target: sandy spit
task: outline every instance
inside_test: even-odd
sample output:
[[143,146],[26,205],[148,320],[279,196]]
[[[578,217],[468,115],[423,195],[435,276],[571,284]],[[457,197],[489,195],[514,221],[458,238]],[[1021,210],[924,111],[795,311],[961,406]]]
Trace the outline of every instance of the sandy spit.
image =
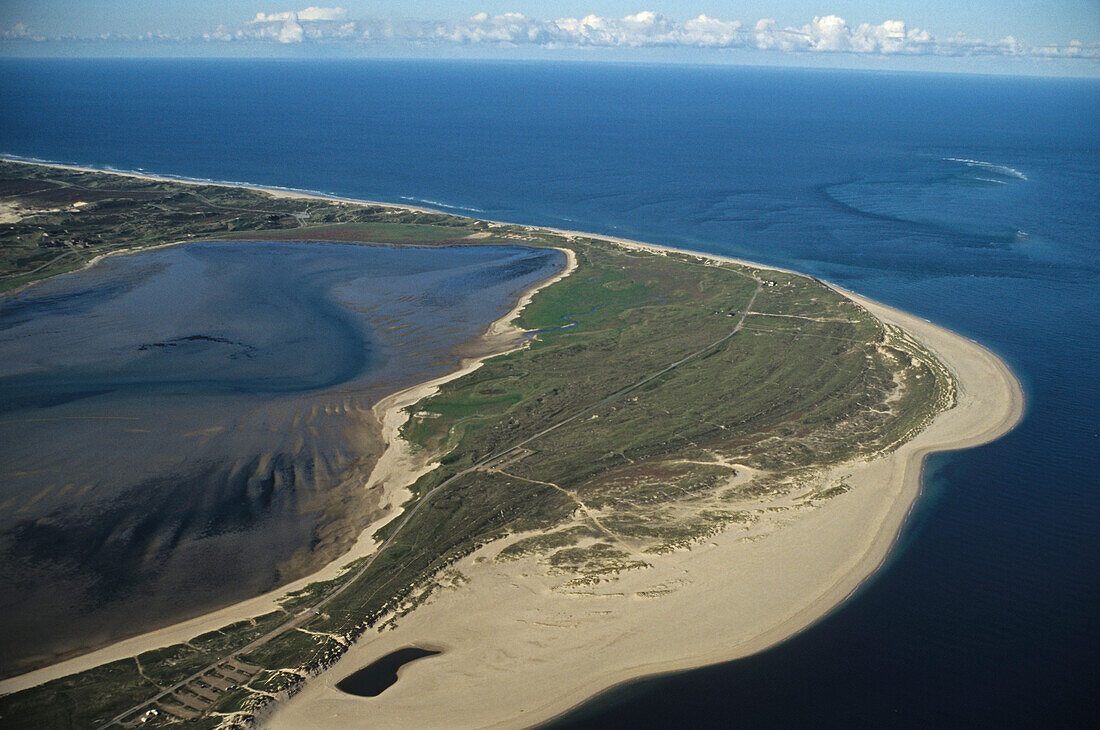
[[[758,541],[745,539],[733,528],[702,546],[655,560],[651,569],[622,574],[617,581],[584,590],[565,591],[531,560],[501,563],[493,559],[502,546],[490,544],[454,566],[469,582],[446,591],[399,622],[396,629],[361,639],[331,668],[309,683],[300,694],[276,707],[264,726],[279,728],[369,727],[374,728],[511,728],[534,725],[564,712],[612,686],[641,677],[731,660],[759,652],[807,628],[840,604],[884,562],[920,490],[923,461],[929,453],[985,444],[1012,429],[1024,412],[1024,395],[1015,377],[998,357],[976,343],[922,319],[841,290],[884,322],[898,325],[938,356],[956,378],[957,401],[914,439],[887,455],[834,468],[852,489]],[[444,653],[403,667],[398,682],[377,698],[355,698],[336,691],[335,682],[381,656],[404,646],[428,644],[445,648]],[[651,248],[635,242],[618,241],[625,246]]]
[[[279,704],[266,724],[278,728],[373,727],[511,728],[536,724],[564,712],[605,689],[639,677],[726,661],[756,653],[801,631],[837,606],[883,563],[920,491],[922,464],[929,453],[975,446],[1002,436],[1022,418],[1025,400],[1017,379],[998,357],[976,343],[927,321],[834,287],[885,322],[899,325],[943,361],[956,379],[957,402],[916,437],[887,456],[835,468],[852,488],[759,541],[746,540],[734,528],[693,549],[664,556],[649,569],[624,573],[617,581],[583,590],[564,591],[531,560],[501,563],[492,560],[503,545],[491,543],[454,566],[469,580],[443,592],[401,620],[393,631],[363,637],[332,668],[309,682],[297,697]],[[318,573],[265,596],[0,683],[2,694],[177,641],[272,608],[276,598],[300,585],[333,575],[350,559],[375,549],[367,529],[353,550]],[[405,488],[428,466],[397,437],[407,407],[435,390],[442,381],[470,372],[490,353],[471,358],[447,378],[413,387],[379,402],[375,409],[390,444],[368,482],[385,484],[394,505],[402,502]],[[334,689],[336,681],[383,655],[411,644],[439,646],[445,653],[402,667],[399,682],[375,699],[353,698]],[[777,267],[577,231],[527,227],[661,253],[688,253],[707,259],[782,271]],[[486,333],[486,340],[508,350],[522,341],[508,325],[534,292]],[[429,212],[443,211],[242,185],[283,197],[324,199]],[[213,184],[127,173],[137,178]]]
[[[850,294],[882,321],[898,324],[942,359],[956,378],[957,406],[940,414],[916,439],[875,460],[836,467],[851,489],[759,541],[744,540],[735,528],[694,549],[665,556],[648,569],[624,574],[615,582],[585,590],[563,591],[531,561],[494,562],[501,545],[487,545],[455,566],[470,582],[449,590],[399,621],[395,630],[361,639],[340,661],[275,710],[264,726],[275,728],[513,728],[530,726],[558,715],[607,688],[641,677],[737,659],[761,651],[805,629],[836,607],[884,562],[921,487],[922,465],[927,454],[983,444],[1012,429],[1024,412],[1023,392],[1008,367],[987,349],[937,325]],[[402,667],[398,683],[376,698],[354,698],[334,688],[335,682],[382,655],[411,644],[443,646],[443,654]]]

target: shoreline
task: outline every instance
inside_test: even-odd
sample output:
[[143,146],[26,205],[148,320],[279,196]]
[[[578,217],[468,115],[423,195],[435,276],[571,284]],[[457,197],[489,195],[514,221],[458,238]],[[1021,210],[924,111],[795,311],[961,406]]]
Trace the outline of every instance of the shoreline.
[[[525,224],[478,217],[425,206],[343,197],[310,190],[234,182],[205,180],[131,171],[124,171],[53,162],[41,162],[0,155],[0,160],[13,163],[81,172],[115,175],[143,180],[191,185],[203,185],[250,190],[266,193],[276,198],[289,199],[320,200],[362,206],[376,206],[412,212],[447,215],[501,225],[512,226],[538,232],[548,232],[571,238],[584,238],[604,241],[631,248],[653,252],[684,254],[719,262],[726,262],[772,270],[799,276],[811,276],[803,272],[745,259],[651,243],[613,236],[555,227]],[[123,255],[159,248],[205,241],[209,239],[191,239],[130,250],[111,252],[94,257],[83,268],[91,266],[104,256]],[[476,244],[477,239],[471,239],[471,244]],[[827,282],[820,282],[827,285],[835,287]],[[38,282],[31,282],[28,287]]]
[[[471,580],[467,586],[440,597],[404,618],[395,630],[361,640],[292,699],[278,704],[263,725],[275,728],[318,728],[353,725],[369,709],[372,727],[440,727],[501,728],[541,726],[612,689],[637,680],[730,661],[763,651],[809,628],[836,609],[874,575],[889,556],[922,489],[923,465],[928,454],[978,446],[1010,431],[1024,414],[1024,394],[1011,370],[991,351],[932,323],[854,294],[850,296],[881,320],[901,326],[943,361],[956,379],[957,401],[915,437],[888,454],[828,470],[845,476],[853,488],[753,547],[739,544],[734,530],[678,556],[665,577],[679,574],[689,564],[700,580],[677,591],[691,596],[663,606],[629,591],[653,583],[636,574],[621,574],[611,593],[564,597],[552,594],[521,565],[493,563],[490,545],[454,566]],[[447,648],[444,654],[402,669],[401,680],[367,705],[334,689],[335,680],[390,650],[429,641]],[[714,636],[723,636],[722,647],[714,648]],[[479,676],[471,676],[470,665],[482,668]],[[615,614],[614,622],[599,614]]]
[[[1015,375],[995,353],[973,341],[927,320],[869,299],[828,282],[822,282],[865,308],[880,321],[901,326],[942,360],[945,354],[912,328],[929,330],[924,333],[963,339],[991,366],[992,374],[999,376],[1006,387],[1007,400],[1002,403],[1002,411],[990,418],[983,429],[963,439],[920,445],[911,449],[901,466],[901,492],[870,546],[859,558],[855,567],[827,591],[791,617],[737,649],[720,651],[713,658],[696,663],[671,662],[650,672],[621,679],[537,722],[533,727],[548,725],[605,694],[639,680],[663,676],[742,659],[769,649],[810,629],[835,611],[873,579],[890,557],[924,489],[924,468],[928,456],[937,453],[963,450],[989,443],[1012,431],[1025,415],[1027,406],[1022,387]],[[957,405],[940,414],[912,440],[903,444],[885,459],[892,459],[922,437],[945,415],[962,406]],[[972,393],[968,393],[972,406],[978,404]],[[955,375],[957,388],[963,385]],[[882,461],[881,456],[871,461]]]
[[[409,449],[407,442],[399,438],[399,428],[410,418],[405,408],[435,393],[441,385],[474,371],[487,359],[514,351],[526,345],[524,331],[511,324],[538,291],[565,278],[576,269],[575,255],[567,249],[554,249],[564,252],[567,260],[564,270],[523,290],[511,309],[491,324],[475,343],[484,351],[461,359],[458,369],[432,380],[412,385],[383,398],[371,408],[381,428],[384,450],[362,488],[364,492],[380,485],[384,488],[383,506],[394,507],[385,516],[365,526],[350,549],[316,571],[265,593],[195,617],[115,642],[86,653],[27,672],[0,680],[0,696],[37,686],[46,682],[155,649],[186,641],[201,634],[278,609],[279,599],[312,583],[333,579],[345,572],[348,563],[373,554],[379,543],[372,535],[401,514],[400,506],[410,494],[408,487],[431,466],[432,458],[423,458]],[[184,241],[167,245],[182,245],[191,241]]]
[[[432,464],[435,455],[413,453],[399,436],[399,429],[410,417],[405,408],[435,393],[441,385],[474,371],[487,359],[526,347],[525,331],[512,324],[537,292],[569,276],[577,267],[575,254],[567,248],[547,247],[562,253],[566,260],[563,269],[521,291],[508,311],[490,323],[482,333],[462,347],[468,354],[461,356],[456,369],[431,380],[414,384],[384,397],[371,407],[381,430],[384,450],[361,489],[365,492],[377,486],[383,487],[382,507],[392,507],[386,515],[363,527],[351,548],[315,571],[265,593],[191,618],[114,642],[80,655],[0,680],[0,696],[31,688],[46,682],[155,649],[186,641],[200,634],[279,609],[279,599],[312,583],[333,579],[345,572],[348,563],[373,554],[380,543],[372,535],[401,514],[401,505],[411,494],[408,489]],[[107,257],[131,255],[164,248],[204,242],[200,240],[182,240],[135,249],[111,252],[93,257],[80,270],[91,268]],[[167,178],[129,174],[129,176],[181,182]],[[13,294],[35,284],[37,280],[4,294]],[[90,172],[111,172],[82,168]],[[12,160],[26,164],[41,164]],[[81,169],[57,165],[48,166]]]
[[362,205],[380,206],[417,212],[436,213],[461,217],[472,217],[428,207],[343,197],[310,190],[272,186],[244,182],[218,181],[125,170],[119,170],[48,161],[40,161],[5,155],[0,155],[0,160],[13,163],[73,171],[114,175],[143,180],[198,186],[202,185],[233,188],[265,192],[277,198],[313,199]]
[[[928,454],[972,447],[990,441],[1011,430],[1023,415],[1025,405],[1022,389],[1012,372],[995,354],[978,344],[928,321],[878,303],[827,282],[820,282],[854,301],[880,320],[900,326],[924,345],[947,366],[955,379],[958,392],[956,404],[940,414],[915,437],[887,455],[878,457],[863,465],[862,472],[854,478],[872,483],[856,488],[851,492],[864,495],[866,503],[854,506],[847,494],[820,508],[821,517],[816,513],[807,516],[788,531],[776,534],[789,544],[795,534],[794,544],[804,547],[816,536],[807,533],[807,524],[828,532],[845,535],[835,524],[845,522],[836,505],[847,504],[849,523],[853,512],[858,514],[860,524],[870,521],[874,529],[869,531],[849,525],[860,537],[860,549],[854,552],[847,541],[841,546],[830,545],[833,562],[824,573],[830,577],[823,583],[818,580],[807,594],[807,586],[796,586],[797,597],[788,592],[779,597],[791,598],[798,606],[792,610],[789,604],[780,605],[777,617],[770,612],[757,613],[756,623],[731,629],[740,637],[727,643],[719,650],[696,650],[685,655],[653,659],[662,652],[649,645],[637,658],[621,652],[599,673],[585,672],[583,666],[569,666],[570,656],[562,656],[560,664],[568,669],[542,680],[533,696],[524,695],[523,687],[498,692],[493,702],[486,704],[486,695],[477,695],[479,684],[469,681],[459,687],[449,687],[450,694],[465,694],[461,709],[449,716],[432,694],[443,691],[434,677],[444,663],[461,659],[458,666],[479,660],[463,653],[463,646],[470,652],[470,636],[485,638],[484,631],[471,633],[463,618],[463,607],[454,607],[451,594],[424,606],[403,620],[396,630],[383,635],[364,637],[330,670],[310,680],[295,700],[278,705],[270,719],[275,726],[325,726],[324,717],[330,710],[338,713],[327,718],[336,722],[348,708],[363,709],[362,701],[333,695],[332,676],[357,662],[364,663],[364,654],[375,655],[383,653],[387,648],[427,640],[448,647],[448,653],[402,670],[402,681],[387,692],[387,702],[396,711],[391,717],[385,712],[371,715],[382,726],[401,726],[397,723],[387,724],[386,717],[416,724],[453,726],[490,727],[541,724],[563,714],[614,687],[638,679],[736,659],[763,650],[810,627],[839,606],[877,572],[889,555],[922,489],[923,464]],[[209,629],[192,629],[193,624],[216,628],[234,620],[222,617],[230,610],[253,616],[262,612],[244,606],[265,599],[274,607],[274,599],[297,586],[323,579],[322,573],[331,569],[334,576],[341,565],[362,556],[357,551],[375,547],[364,543],[377,528],[400,513],[395,510],[393,514],[363,531],[352,549],[319,571],[273,592],[192,620],[117,643],[91,653],[0,682],[0,695],[16,691],[118,658],[122,658],[188,638]],[[384,399],[375,406],[375,412],[382,426],[386,448],[366,485],[385,484],[394,489],[391,501],[401,491],[390,482],[394,480],[411,484],[426,466],[427,459],[420,463],[398,436],[398,430],[405,419],[404,408],[429,394],[442,383],[476,369],[481,361],[500,352],[491,352],[464,359],[458,371],[435,380],[408,388]],[[466,591],[465,621],[475,618],[486,619],[485,606],[476,605],[479,601],[499,609],[495,613],[523,613],[531,609],[508,588],[528,577],[511,573],[490,562],[489,588],[484,579],[480,585]],[[224,185],[261,191],[283,198],[320,199],[414,211],[460,215],[424,207],[335,197],[317,193],[249,185],[200,181],[5,158],[14,162],[196,185]],[[578,231],[497,221],[488,221],[530,230],[604,241],[620,246],[666,255],[670,253],[684,254],[711,262],[727,262],[802,276],[808,275],[780,267],[729,257]],[[535,292],[563,278],[576,267],[572,252],[568,252],[569,262],[562,273],[536,285],[523,294],[510,312],[492,324],[481,338],[486,345],[495,338],[498,345],[503,346],[504,338],[512,338],[512,347],[521,347],[524,343],[515,341],[520,333],[510,323]],[[584,644],[600,646],[600,630],[606,634],[606,626],[595,620],[572,632],[589,635]],[[782,573],[783,560],[799,556],[787,544],[788,551],[765,561],[772,573]],[[518,633],[514,625],[503,627],[503,635],[518,640],[535,631],[526,623],[524,630]],[[405,695],[419,696],[425,707],[434,708],[434,712],[417,714],[417,705],[403,702]],[[665,642],[676,645],[681,655],[691,643],[691,637],[682,637],[680,643],[665,632]],[[476,575],[479,569],[473,562],[475,556],[485,556],[484,548],[463,561],[464,569]],[[455,640],[432,638],[442,633],[446,636],[448,626],[466,626],[465,633],[454,631]],[[514,685],[523,674],[515,667],[533,663],[528,655],[523,662],[510,664]],[[822,574],[820,557],[815,561],[803,561],[801,574],[807,573],[806,562],[813,562],[819,579]],[[672,626],[681,626],[679,611],[664,618]],[[537,586],[529,586],[533,592],[525,594],[528,599],[540,596]],[[846,463],[836,469],[850,471],[856,466]],[[701,559],[715,550],[699,548]],[[714,635],[714,627],[703,625],[709,638]],[[512,713],[500,713],[501,706],[512,706]],[[703,560],[700,569],[714,568]],[[694,549],[685,557],[685,562],[696,563],[690,559]],[[777,553],[774,543],[765,553]],[[738,554],[739,547],[723,544]],[[700,599],[703,606],[712,605],[712,601]],[[343,722],[350,721],[353,715],[343,715]],[[86,265],[91,266],[103,257],[97,257]],[[798,575],[798,565],[792,565],[793,574]],[[441,627],[436,614],[444,614]],[[139,249],[118,254],[136,253],[147,249]],[[165,639],[168,635],[180,637],[173,641]],[[621,645],[620,635],[612,644]],[[868,495],[876,484],[878,492]],[[723,563],[728,568],[728,556]],[[643,624],[655,619],[646,618]]]

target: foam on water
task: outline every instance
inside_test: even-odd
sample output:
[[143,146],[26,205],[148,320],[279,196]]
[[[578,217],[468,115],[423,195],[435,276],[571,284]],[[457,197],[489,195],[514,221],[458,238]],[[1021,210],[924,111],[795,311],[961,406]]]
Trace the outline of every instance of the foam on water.
[[944,161],[963,163],[969,167],[976,168],[1025,181],[1029,178],[1022,172],[1014,168],[985,161],[965,158],[949,157],[944,157]]
[[401,199],[414,203],[438,208],[478,213],[486,213],[483,209],[471,206],[458,205],[429,199],[418,198],[407,196],[400,196]]

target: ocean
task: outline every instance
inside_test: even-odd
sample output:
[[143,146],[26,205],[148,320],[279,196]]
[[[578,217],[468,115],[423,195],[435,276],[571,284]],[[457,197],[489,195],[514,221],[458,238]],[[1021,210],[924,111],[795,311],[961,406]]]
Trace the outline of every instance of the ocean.
[[1100,653],[1100,337],[1100,81],[698,66],[416,61],[5,61],[0,62],[0,154],[195,178],[281,186],[398,203],[421,204],[475,217],[579,229],[751,259],[804,271],[947,326],[998,352],[1021,378],[1027,397],[1026,417],[1015,431],[991,445],[928,459],[923,493],[885,567],[823,621],[771,650],[744,660],[629,685],[595,699],[558,723],[562,727],[913,727],[1058,725],[1079,718],[1096,687]]

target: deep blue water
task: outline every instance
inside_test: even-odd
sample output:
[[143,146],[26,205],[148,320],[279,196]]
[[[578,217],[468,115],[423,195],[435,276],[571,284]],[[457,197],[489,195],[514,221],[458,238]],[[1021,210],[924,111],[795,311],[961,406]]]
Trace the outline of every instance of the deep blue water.
[[1017,431],[989,446],[930,459],[924,495],[886,568],[830,617],[779,647],[747,660],[644,683],[596,702],[572,725],[668,727],[1056,725],[1079,717],[1097,681],[1100,607],[1100,236],[1100,81],[695,67],[417,62],[257,62],[3,61],[0,66],[0,152],[50,160],[301,188],[396,202],[422,202],[483,217],[584,229],[745,257],[800,269],[951,327],[1001,353],[1027,389],[1028,413]]

